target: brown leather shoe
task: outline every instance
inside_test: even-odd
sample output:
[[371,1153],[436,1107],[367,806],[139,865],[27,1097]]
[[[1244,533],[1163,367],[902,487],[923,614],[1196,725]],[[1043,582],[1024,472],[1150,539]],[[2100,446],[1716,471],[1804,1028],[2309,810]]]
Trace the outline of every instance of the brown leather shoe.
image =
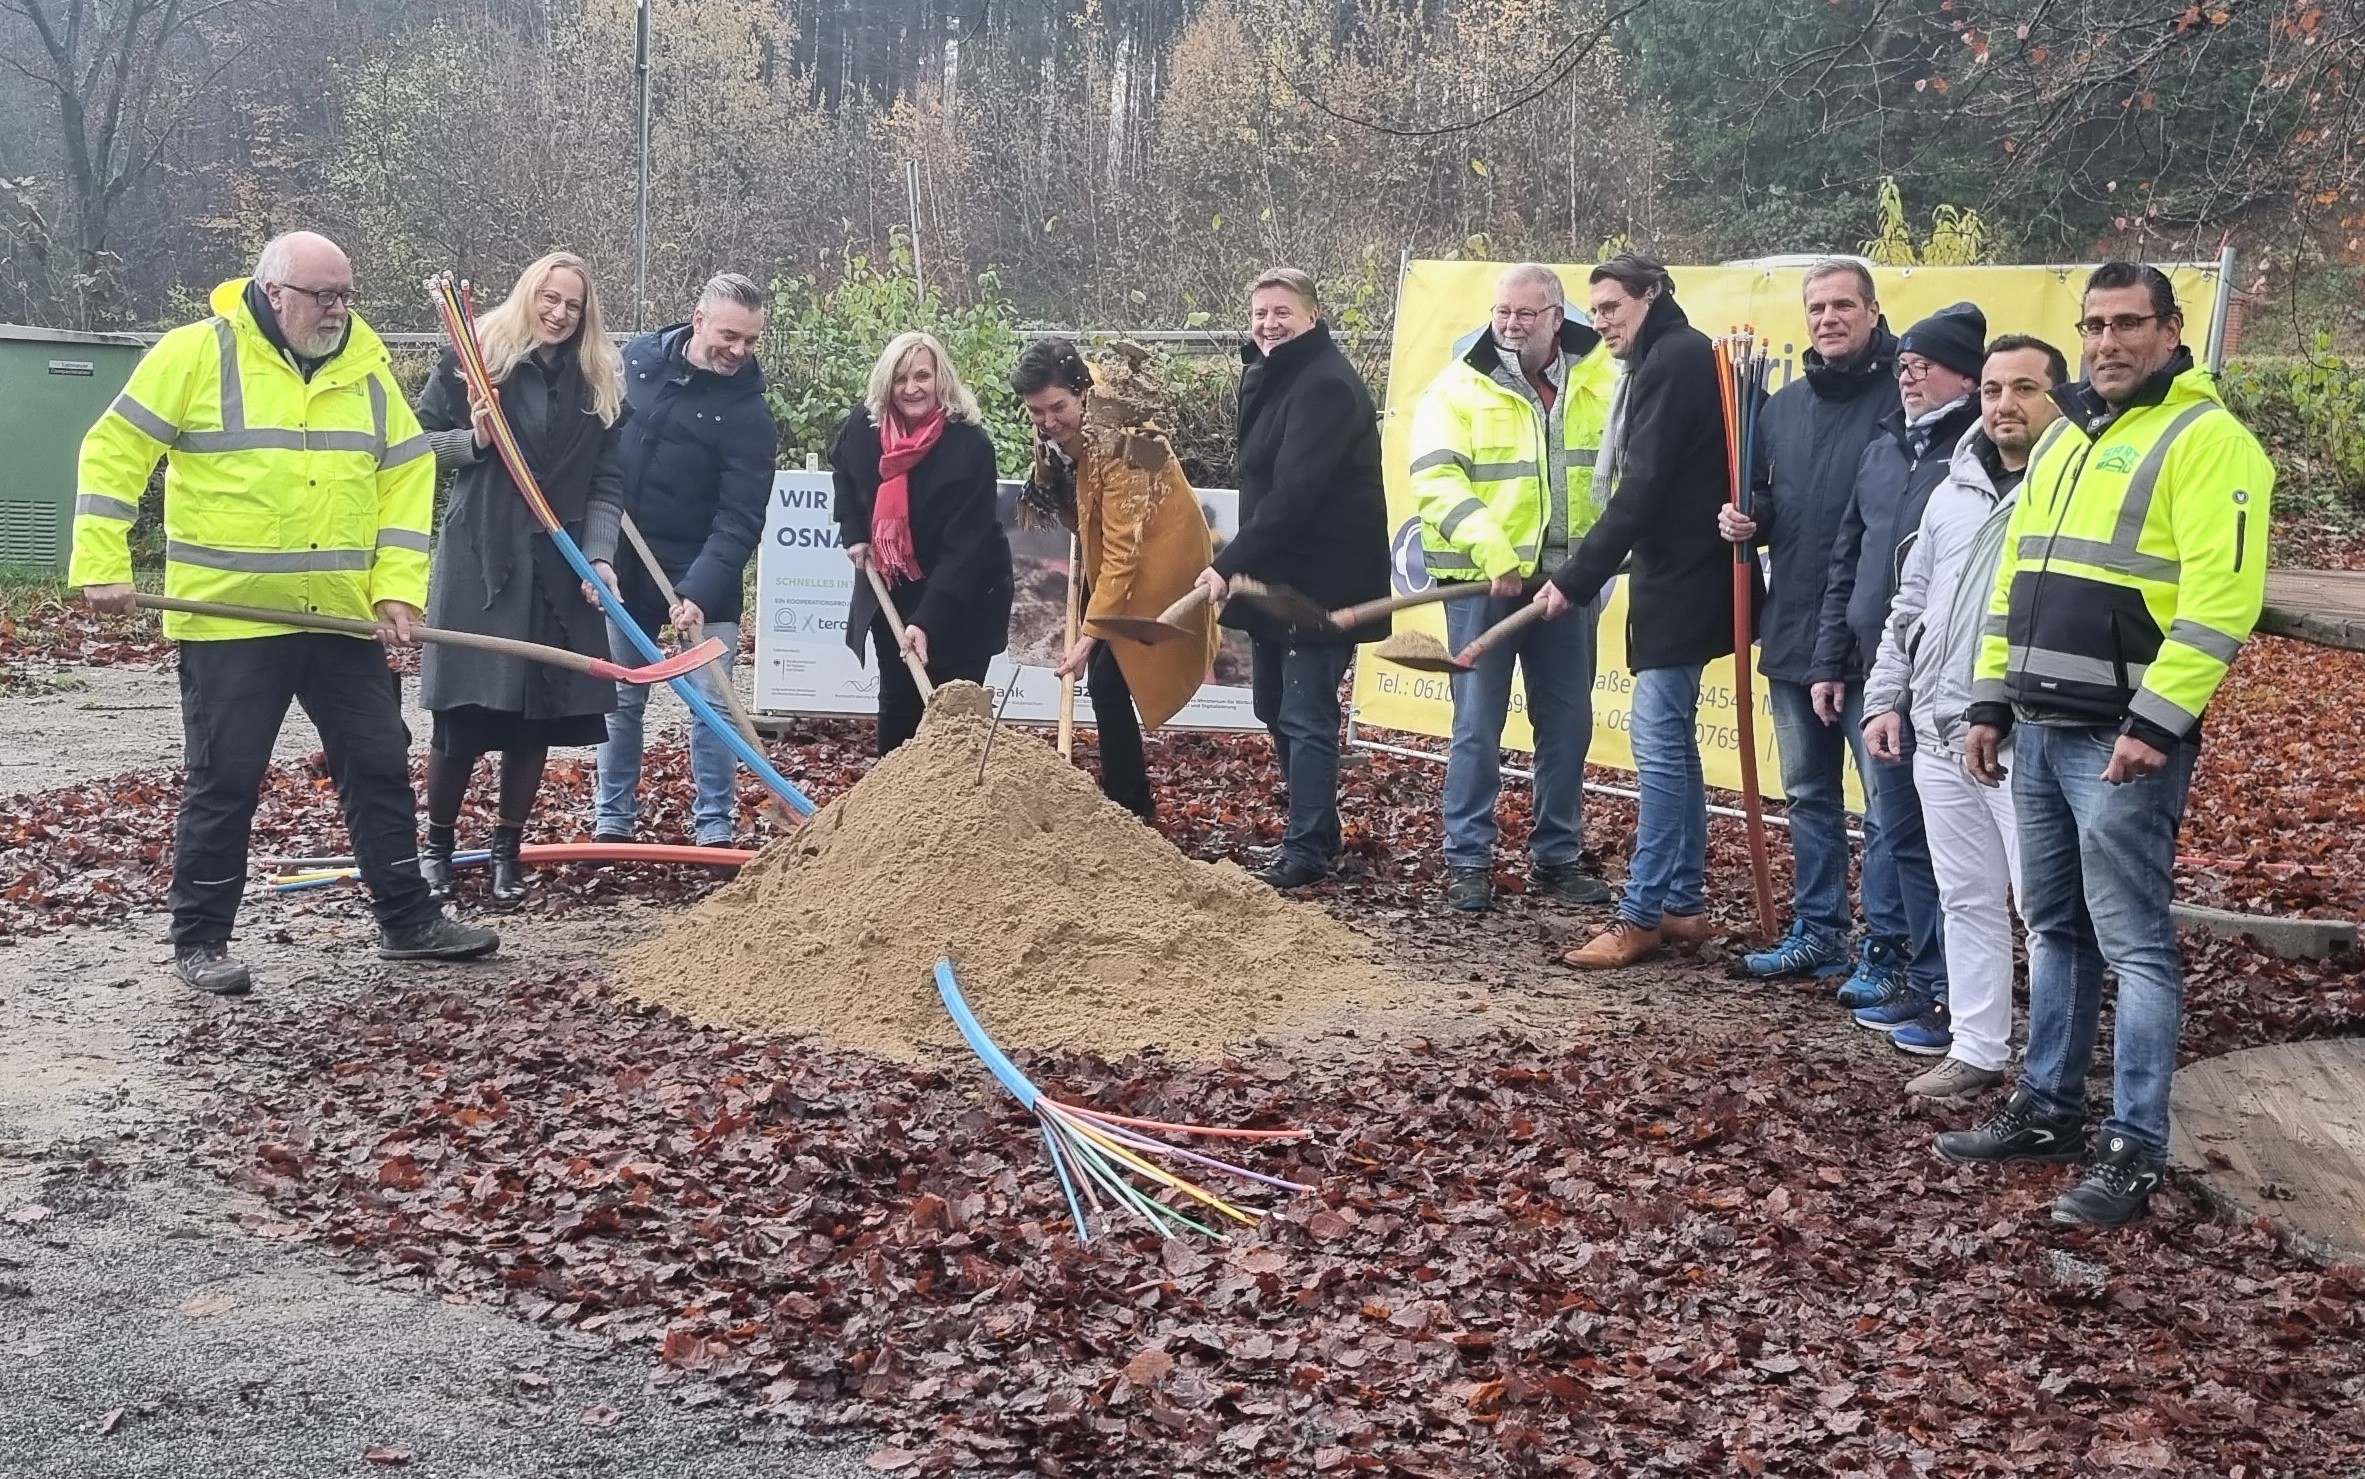
[[1562,958],[1565,964],[1579,969],[1596,970],[1623,967],[1653,955],[1662,947],[1662,936],[1659,930],[1642,928],[1620,917],[1584,947],[1567,952]]
[[1723,933],[1705,911],[1692,914],[1663,913],[1659,932],[1663,942],[1669,946],[1693,948],[1719,937]]

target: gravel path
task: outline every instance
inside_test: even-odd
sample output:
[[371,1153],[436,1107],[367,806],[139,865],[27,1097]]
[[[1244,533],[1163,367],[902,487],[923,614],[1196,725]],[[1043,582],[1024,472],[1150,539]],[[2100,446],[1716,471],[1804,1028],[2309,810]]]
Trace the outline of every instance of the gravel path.
[[[76,931],[0,949],[0,1469],[15,1479],[91,1479],[95,1476],[300,1476],[396,1472],[434,1476],[858,1475],[869,1446],[822,1446],[719,1410],[690,1411],[644,1389],[646,1359],[524,1325],[497,1312],[369,1286],[330,1250],[285,1240],[263,1206],[186,1163],[181,1125],[200,1106],[196,1075],[170,1061],[181,1023],[195,1013],[233,1009],[178,990],[164,976],[160,921],[151,916],[122,931]],[[333,910],[299,915],[282,902],[253,905],[245,937],[265,991],[329,998],[383,988],[396,974],[367,955],[365,919]],[[638,930],[629,910],[621,919],[528,925],[503,953],[552,963],[599,953]]]

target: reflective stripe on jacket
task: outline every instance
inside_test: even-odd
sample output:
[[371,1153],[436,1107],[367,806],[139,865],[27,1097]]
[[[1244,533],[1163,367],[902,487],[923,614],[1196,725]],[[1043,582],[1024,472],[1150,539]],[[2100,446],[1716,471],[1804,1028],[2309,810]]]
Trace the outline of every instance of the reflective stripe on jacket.
[[[166,592],[184,598],[373,619],[375,602],[394,600],[425,608],[435,473],[432,452],[393,376],[386,348],[356,315],[342,349],[307,381],[262,332],[244,301],[245,279],[224,283],[211,296],[216,316],[167,333],[140,362],[123,392],[82,440],[70,581],[78,586],[129,583],[132,575],[127,536],[158,456],[165,458]],[[168,612],[164,632],[176,640],[221,640],[291,632],[296,628]]]
[[[1512,572],[1529,577],[1539,572],[1553,513],[1547,478],[1556,470],[1563,479],[1569,548],[1593,525],[1598,511],[1592,494],[1595,466],[1615,377],[1615,362],[1592,329],[1570,320],[1561,327],[1564,380],[1549,413],[1543,411],[1531,388],[1512,386],[1490,330],[1481,329],[1433,380],[1415,407],[1412,432],[1411,487],[1421,521],[1424,564],[1432,577],[1473,582]],[[1547,435],[1547,413],[1558,427],[1557,437]]]
[[2112,411],[2082,385],[2056,395],[2066,414],[2037,447],[2013,516],[1982,639],[1972,702],[2009,702],[2032,720],[2114,725],[2161,748],[2188,737],[2258,618],[2263,596],[2273,467],[2254,436],[2222,405],[2212,378],[2184,352],[2127,406]]

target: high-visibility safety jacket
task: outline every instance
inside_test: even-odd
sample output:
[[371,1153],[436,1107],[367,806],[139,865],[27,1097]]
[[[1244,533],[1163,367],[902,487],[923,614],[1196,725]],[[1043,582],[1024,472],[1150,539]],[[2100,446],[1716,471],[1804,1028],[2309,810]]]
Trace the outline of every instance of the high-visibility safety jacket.
[[[431,449],[398,387],[384,343],[356,315],[343,349],[307,381],[256,324],[240,279],[217,286],[210,300],[216,316],[170,331],[141,359],[125,389],[83,439],[69,581],[80,586],[127,583],[133,578],[127,536],[157,457],[165,458],[166,592],[177,597],[373,620],[377,601],[426,606],[435,467]],[[177,640],[221,640],[293,632],[295,628],[168,612],[164,632]]]
[[1570,549],[1596,519],[1593,478],[1616,372],[1615,362],[1594,330],[1571,319],[1561,326],[1563,383],[1548,414],[1531,387],[1517,383],[1487,328],[1457,346],[1458,356],[1441,370],[1415,406],[1412,431],[1411,487],[1421,522],[1424,565],[1440,580],[1476,581],[1514,572],[1533,577],[1540,567],[1558,493],[1568,526],[1562,533]]
[[2263,599],[2273,467],[2255,437],[2222,405],[2212,377],[2183,352],[2128,405],[2113,409],[2082,384],[2055,395],[2065,413],[2036,447],[2011,522],[1982,638],[1971,695],[1973,722],[1996,722],[2007,702],[2031,720],[2111,725],[2160,749],[2192,737],[2208,702],[2255,625]]

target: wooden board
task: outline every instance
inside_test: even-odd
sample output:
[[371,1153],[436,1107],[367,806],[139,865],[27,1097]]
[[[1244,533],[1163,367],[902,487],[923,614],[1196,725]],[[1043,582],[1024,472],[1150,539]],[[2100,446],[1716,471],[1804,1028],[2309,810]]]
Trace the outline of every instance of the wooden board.
[[2351,650],[2365,650],[2365,571],[2299,570],[2270,570],[2266,581],[2265,604],[2257,628],[2260,633],[2288,637]]
[[2172,1089],[2171,1164],[2198,1176],[2212,1198],[2244,1220],[2265,1215],[2292,1249],[2321,1262],[2365,1262],[2365,1038],[2295,1043],[2245,1050],[2188,1065],[2176,1073]]

